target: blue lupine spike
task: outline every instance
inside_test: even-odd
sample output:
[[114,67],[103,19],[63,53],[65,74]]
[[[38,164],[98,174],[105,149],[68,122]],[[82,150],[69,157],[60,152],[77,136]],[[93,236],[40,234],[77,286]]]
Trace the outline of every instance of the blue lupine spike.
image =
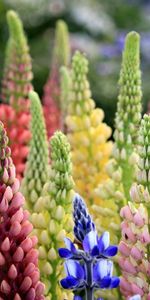
[[[72,242],[69,238],[65,238],[66,248],[59,248],[59,255],[66,260],[65,264],[66,278],[62,279],[60,283],[64,289],[71,289],[79,295],[75,295],[74,300],[94,300],[94,291],[100,289],[112,289],[118,286],[120,281],[118,277],[112,276],[113,270],[113,262],[109,259],[117,254],[117,246],[110,245],[110,239],[109,232],[104,232],[100,238],[98,237],[96,229],[91,217],[89,214],[84,201],[77,193],[74,198],[73,205],[74,208],[73,215],[75,225],[74,226],[74,232],[75,238],[79,241],[81,245],[80,249],[77,248],[76,244]],[[83,292],[83,299],[80,295],[80,292]],[[103,300],[101,297],[96,300]],[[130,300],[140,300],[135,298]]]

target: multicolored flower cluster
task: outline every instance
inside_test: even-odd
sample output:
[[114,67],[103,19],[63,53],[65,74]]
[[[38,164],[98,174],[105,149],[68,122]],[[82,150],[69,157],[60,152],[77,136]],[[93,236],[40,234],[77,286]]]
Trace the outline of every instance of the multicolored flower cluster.
[[0,123],[0,175],[0,298],[4,300],[44,300],[43,292],[44,288],[43,284],[39,281],[40,275],[38,267],[38,252],[35,248],[37,241],[37,237],[35,236],[29,237],[32,230],[32,226],[28,219],[29,213],[23,209],[24,197],[19,191],[19,183],[15,173],[15,167],[12,161],[10,148],[8,146],[8,139],[6,132],[2,123]]
[[4,104],[0,104],[0,119],[4,124],[8,134],[10,141],[10,145],[12,152],[12,156],[16,169],[17,173],[17,177],[22,178],[25,166],[25,163],[28,152],[28,145],[31,135],[29,129],[29,123],[30,119],[29,110],[29,105],[28,94],[32,87],[31,81],[33,76],[32,71],[31,58],[29,54],[29,50],[24,32],[22,23],[17,14],[13,11],[9,11],[7,14],[7,21],[8,23],[10,36],[7,44],[5,65],[3,78],[2,85],[2,91],[1,97]]

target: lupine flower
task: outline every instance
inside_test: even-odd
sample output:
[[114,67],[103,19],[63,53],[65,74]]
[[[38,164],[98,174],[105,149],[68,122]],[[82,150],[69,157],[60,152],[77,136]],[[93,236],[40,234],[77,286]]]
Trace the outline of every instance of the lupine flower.
[[1,97],[4,104],[0,104],[0,118],[3,122],[8,133],[12,155],[13,160],[16,167],[17,177],[22,178],[25,166],[25,163],[28,152],[28,144],[31,136],[28,127],[30,119],[29,111],[29,107],[28,94],[32,87],[31,83],[32,77],[32,71],[31,60],[28,47],[26,38],[24,33],[23,28],[21,21],[18,16],[14,11],[9,11],[7,14],[7,19],[9,30],[10,35],[6,51],[6,56],[5,63],[4,74],[2,82],[2,93]]
[[121,225],[122,231],[122,239],[120,243],[119,248],[121,255],[119,261],[120,266],[122,273],[122,277],[120,287],[122,293],[126,299],[136,294],[140,295],[142,300],[150,299],[150,291],[149,278],[150,274],[149,247],[150,243],[149,220],[149,207],[150,195],[149,174],[150,170],[149,151],[150,135],[149,137],[150,125],[150,116],[145,115],[141,123],[141,127],[139,137],[139,159],[137,177],[137,183],[133,184],[131,189],[130,194],[131,199],[126,206],[122,208],[120,213],[123,220]]
[[[115,212],[115,206],[113,201],[106,202],[96,195],[95,190],[100,182],[104,182],[108,178],[105,168],[112,149],[112,142],[106,140],[111,136],[111,128],[102,122],[104,115],[103,111],[99,108],[95,108],[95,104],[91,97],[91,93],[88,80],[87,81],[88,63],[86,58],[83,54],[76,52],[72,60],[71,81],[69,102],[68,109],[68,114],[66,119],[66,123],[68,132],[68,138],[70,142],[72,150],[73,170],[73,175],[77,190],[86,200],[93,215],[96,216],[95,221],[98,232],[102,232],[110,227],[110,233],[112,232],[112,228],[117,226],[119,218]],[[99,210],[98,213],[95,209],[95,205],[97,205]],[[106,217],[106,216],[109,216],[109,224]],[[111,236],[114,241],[116,236]]]
[[56,252],[58,248],[62,246],[64,235],[72,231],[72,224],[70,216],[71,212],[71,202],[73,190],[72,168],[70,154],[70,145],[69,145],[66,137],[60,132],[56,132],[50,142],[51,166],[49,176],[46,183],[43,188],[41,196],[34,205],[34,211],[31,217],[31,220],[34,227],[34,232],[39,238],[38,246],[39,252],[39,265],[41,273],[41,278],[45,285],[46,286],[45,291],[46,300],[56,299],[61,300],[67,299],[68,300],[72,300],[73,296],[71,292],[67,293],[60,288],[59,283],[60,276],[62,276],[62,270],[61,261]]
[[[112,159],[107,163],[106,168],[109,178],[105,183],[100,184],[96,191],[97,194],[107,201],[108,199],[112,200],[117,206],[118,213],[121,207],[130,199],[130,188],[135,175],[137,164],[137,155],[135,152],[135,148],[137,145],[137,134],[141,116],[141,74],[140,70],[139,47],[139,36],[136,32],[132,32],[127,35],[123,55],[122,64],[119,82],[119,92],[116,117],[115,120],[115,130],[114,139],[115,141],[112,154]],[[112,231],[116,232],[116,237],[119,236],[119,230],[121,229],[114,226]],[[98,206],[95,206],[95,212],[100,213]]]
[[14,165],[11,158],[11,151],[8,145],[8,139],[6,132],[2,123],[0,123],[0,163],[1,167],[0,176],[0,249],[0,299],[7,300],[40,300],[44,299],[43,293],[44,287],[42,283],[39,280],[40,275],[38,267],[38,253],[34,246],[37,244],[37,239],[35,236],[29,237],[32,230],[32,226],[28,219],[29,215],[28,211],[23,210],[24,197],[19,191],[19,181],[16,177]]
[[54,50],[52,62],[51,67],[51,71],[48,80],[45,85],[44,90],[43,102],[44,108],[44,112],[46,123],[48,135],[50,138],[52,135],[56,130],[61,128],[62,118],[60,110],[60,87],[59,70],[60,66],[64,66],[62,65],[68,66],[70,59],[70,52],[69,37],[67,25],[64,21],[60,20],[57,23],[56,28],[56,32]]
[[32,137],[30,142],[29,153],[25,170],[24,176],[21,187],[23,193],[26,199],[26,205],[31,212],[33,212],[33,208],[36,202],[41,195],[43,186],[47,182],[48,176],[49,155],[48,144],[46,129],[44,117],[42,108],[40,100],[37,94],[33,90],[29,94],[30,101],[31,117],[31,129]]
[[[112,276],[113,270],[113,262],[109,259],[117,254],[117,246],[110,245],[109,234],[108,232],[104,232],[103,234],[99,239],[98,237],[95,226],[90,216],[87,211],[86,207],[83,200],[79,195],[75,195],[74,204],[74,210],[73,215],[75,223],[74,229],[75,237],[81,241],[82,249],[77,248],[77,247],[69,238],[65,238],[65,243],[67,248],[60,248],[59,253],[60,257],[65,258],[65,271],[67,276],[61,280],[61,284],[64,289],[72,289],[76,296],[76,292],[82,292],[86,300],[90,300],[94,299],[94,294],[96,290],[103,289],[109,289],[116,288],[119,284],[119,278]],[[77,218],[76,218],[79,214],[79,209],[81,209],[82,216],[79,216],[79,224],[77,224]],[[78,227],[81,228],[81,238],[78,234]],[[89,227],[92,229],[89,232]],[[87,230],[85,229],[87,224]]]

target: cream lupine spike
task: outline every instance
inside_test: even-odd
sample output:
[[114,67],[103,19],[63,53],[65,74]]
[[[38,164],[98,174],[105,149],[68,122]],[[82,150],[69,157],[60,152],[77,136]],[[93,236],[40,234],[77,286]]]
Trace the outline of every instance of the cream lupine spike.
[[70,146],[65,135],[58,130],[51,139],[51,167],[49,181],[45,185],[43,189],[42,195],[38,200],[34,208],[34,212],[31,217],[31,220],[34,226],[35,230],[34,230],[39,239],[39,263],[41,274],[41,278],[46,287],[45,294],[46,300],[73,300],[73,295],[71,292],[67,293],[59,287],[59,280],[62,276],[62,269],[61,260],[58,256],[57,249],[63,245],[63,239],[66,233],[70,233],[72,229],[71,212],[71,205],[73,194],[73,190],[72,167],[70,155]]
[[[130,198],[129,193],[131,185],[133,181],[135,175],[135,171],[137,163],[137,156],[134,151],[137,144],[137,135],[140,121],[141,117],[141,98],[142,94],[141,89],[141,79],[140,64],[139,49],[140,37],[136,32],[132,32],[127,35],[125,43],[125,48],[123,54],[123,58],[120,76],[119,85],[120,89],[119,93],[116,117],[115,122],[115,127],[116,127],[114,136],[115,140],[113,151],[113,157],[108,163],[106,167],[107,172],[110,178],[103,184],[100,184],[96,192],[96,193],[104,199],[108,200],[109,199],[113,200],[118,206],[118,211]],[[95,211],[98,211],[95,206]]]
[[41,103],[39,98],[37,94],[33,91],[29,93],[31,105],[31,128],[32,138],[30,144],[30,148],[24,176],[21,187],[23,193],[26,198],[26,204],[28,208],[32,213],[33,207],[38,198],[40,197],[42,189],[44,185],[47,181],[48,176],[49,154],[48,147],[48,143],[45,125]]
[[135,294],[140,294],[142,300],[150,300],[150,284],[149,280],[150,274],[150,209],[150,133],[150,116],[145,115],[141,123],[141,126],[139,138],[139,161],[138,165],[139,169],[137,175],[137,183],[133,184],[130,193],[131,199],[126,206],[121,209],[121,217],[123,218],[122,227],[122,239],[120,243],[119,248],[121,255],[119,262],[122,273],[122,277],[120,286],[122,294],[125,296],[125,299]]
[[[120,218],[113,211],[115,207],[114,203],[104,201],[97,196],[94,191],[98,185],[99,182],[104,182],[108,177],[105,170],[105,167],[112,149],[112,142],[106,140],[111,136],[111,128],[102,122],[104,117],[104,112],[100,108],[95,108],[95,104],[91,97],[91,93],[89,83],[87,79],[88,67],[88,62],[86,58],[83,54],[76,52],[72,60],[71,81],[71,86],[68,109],[68,115],[66,119],[66,123],[68,130],[68,136],[72,149],[73,171],[73,177],[75,181],[77,191],[86,199],[88,207],[94,216],[96,215],[96,225],[99,231],[102,232],[109,229],[112,237],[112,229],[116,224]],[[92,209],[94,204],[98,205],[101,212],[100,217]],[[109,216],[109,223],[106,219],[106,216]],[[113,240],[115,240],[115,236],[113,236]]]

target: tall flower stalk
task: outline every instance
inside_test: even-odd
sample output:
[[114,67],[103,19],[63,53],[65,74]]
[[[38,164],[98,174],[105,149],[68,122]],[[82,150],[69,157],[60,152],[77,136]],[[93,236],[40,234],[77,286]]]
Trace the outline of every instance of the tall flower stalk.
[[28,211],[23,209],[24,197],[19,191],[19,181],[16,177],[14,164],[11,158],[11,151],[8,145],[8,139],[6,132],[2,123],[0,123],[0,175],[0,299],[6,300],[44,300],[44,294],[43,296],[44,286],[39,280],[40,275],[38,267],[38,253],[35,247],[37,243],[37,237],[35,236],[29,237],[32,230],[32,226],[28,219],[29,215]]
[[139,138],[139,147],[138,151],[139,155],[139,159],[137,177],[136,183],[132,187],[130,193],[130,200],[127,205],[122,208],[120,213],[123,220],[121,227],[122,229],[122,239],[120,243],[119,248],[121,255],[119,262],[122,273],[121,285],[120,286],[122,292],[126,300],[130,296],[134,295],[135,293],[140,295],[142,300],[150,299],[150,284],[149,280],[150,270],[150,210],[149,206],[150,200],[150,153],[149,148],[150,138],[149,134],[150,128],[150,116],[145,115],[141,123]]
[[7,19],[9,30],[9,38],[6,51],[6,56],[4,70],[4,74],[2,82],[2,86],[1,97],[4,104],[0,104],[0,118],[3,122],[7,130],[10,141],[10,145],[12,152],[12,157],[16,167],[17,175],[20,178],[22,178],[25,166],[25,162],[28,152],[28,144],[31,136],[28,127],[30,119],[28,94],[32,87],[31,81],[33,76],[32,71],[31,58],[29,54],[29,50],[26,37],[25,36],[22,23],[18,15],[13,11],[8,11],[7,15]]
[[43,102],[44,108],[44,112],[46,123],[48,135],[49,137],[53,134],[55,130],[60,129],[62,126],[63,122],[60,109],[60,79],[59,70],[61,66],[68,66],[70,61],[70,51],[69,36],[67,24],[63,21],[59,20],[56,25],[56,29],[55,40],[53,55],[51,65],[51,69],[49,77],[45,85],[44,90]]
[[[130,188],[134,180],[136,171],[137,161],[137,156],[135,152],[137,145],[137,135],[141,117],[141,98],[142,94],[141,89],[140,55],[139,51],[140,45],[140,36],[135,32],[130,32],[127,36],[125,42],[125,47],[123,52],[122,63],[119,82],[119,92],[116,117],[115,120],[115,128],[114,139],[115,141],[113,149],[112,156],[106,167],[109,178],[104,184],[100,184],[96,191],[96,193],[104,199],[106,199],[105,203],[111,200],[118,206],[118,213],[122,206],[130,200]],[[94,207],[97,213],[101,213],[98,207]],[[116,236],[120,234],[120,230],[118,227],[118,234],[116,230]]]
[[[95,108],[95,104],[91,97],[91,93],[89,83],[87,78],[88,68],[88,62],[86,58],[83,54],[76,52],[72,60],[71,77],[71,82],[69,94],[68,115],[67,113],[66,122],[68,133],[68,138],[70,142],[72,150],[73,170],[73,177],[75,181],[77,192],[83,195],[86,200],[90,210],[95,217],[95,222],[99,233],[110,228],[111,235],[115,226],[116,227],[120,217],[115,212],[115,207],[117,211],[114,201],[103,201],[100,197],[96,195],[95,190],[100,182],[104,182],[108,177],[105,168],[112,150],[112,142],[106,140],[111,136],[111,128],[104,123],[103,124],[104,113],[101,109]],[[98,207],[99,215],[95,209],[95,205]],[[115,234],[112,237],[115,242]],[[109,223],[107,218],[109,218]]]
[[34,227],[34,231],[39,238],[38,248],[39,250],[39,263],[41,274],[41,278],[45,285],[46,286],[45,293],[46,300],[56,299],[61,300],[67,299],[70,300],[74,299],[72,293],[67,293],[62,290],[58,284],[62,271],[61,261],[57,254],[57,250],[62,244],[65,234],[71,232],[72,224],[70,216],[71,210],[71,202],[73,190],[72,168],[70,154],[70,146],[65,136],[60,132],[56,132],[50,141],[51,149],[51,167],[49,177],[43,189],[41,196],[35,204],[33,213],[31,219]]
[[30,128],[31,128],[32,137],[30,142],[29,153],[27,160],[24,176],[21,187],[24,195],[26,199],[26,204],[29,210],[33,213],[33,208],[36,202],[42,193],[42,189],[48,178],[49,154],[47,136],[45,122],[43,112],[40,100],[37,93],[32,90],[29,94],[30,101],[31,119],[31,124]]
[[[66,260],[65,263],[65,269],[67,277],[61,280],[61,284],[64,289],[72,289],[76,295],[74,299],[95,300],[94,296],[96,291],[100,289],[111,289],[116,288],[119,284],[119,278],[112,275],[113,269],[113,263],[110,259],[117,254],[117,247],[115,246],[109,245],[109,232],[104,232],[100,238],[98,237],[95,225],[87,211],[86,205],[80,196],[76,194],[74,198],[74,208],[73,212],[74,222],[75,223],[74,227],[75,243],[73,243],[70,239],[66,238],[65,239],[66,248],[59,248],[59,255]],[[76,242],[80,246],[77,249]]]

